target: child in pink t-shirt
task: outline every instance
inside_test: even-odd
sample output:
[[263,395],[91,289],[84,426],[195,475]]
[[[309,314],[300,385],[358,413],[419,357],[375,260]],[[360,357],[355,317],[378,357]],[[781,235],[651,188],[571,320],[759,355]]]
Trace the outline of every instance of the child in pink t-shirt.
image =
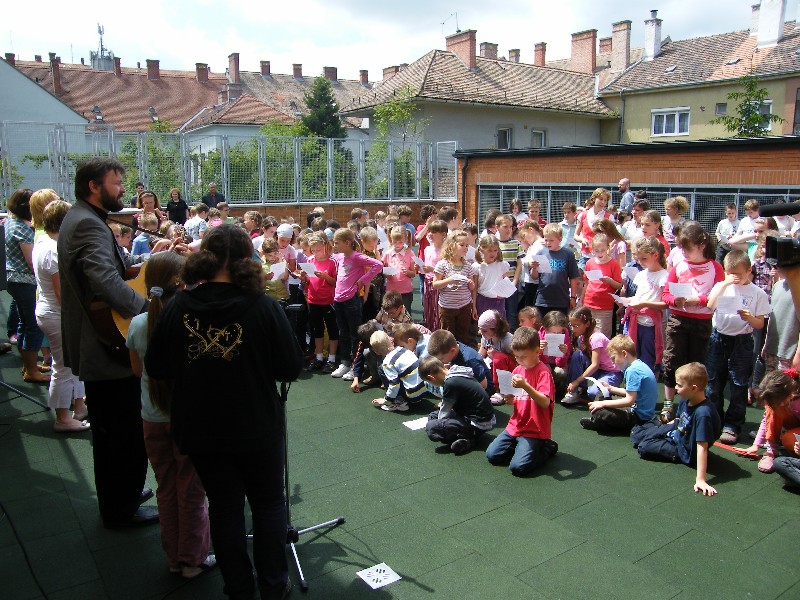
[[413,254],[405,245],[406,237],[406,230],[400,226],[392,228],[389,236],[392,247],[383,255],[382,260],[384,266],[396,269],[397,273],[390,275],[385,275],[386,291],[395,291],[401,294],[406,310],[410,312],[413,299],[413,279],[417,272]]
[[[304,283],[307,295],[309,325],[315,348],[315,358],[306,369],[310,371],[320,370],[326,373],[332,373],[336,367],[336,357],[339,335],[335,312],[333,307],[337,270],[336,262],[330,258],[331,244],[325,235],[313,235],[308,240],[309,249],[313,256],[308,261],[314,268],[314,274],[310,275],[301,269],[295,275]],[[329,343],[327,362],[324,362],[324,335],[327,327]]]
[[590,377],[596,380],[605,382],[610,386],[616,386],[622,381],[622,374],[611,359],[606,349],[609,339],[602,333],[596,329],[596,323],[589,308],[582,306],[573,311],[570,315],[569,320],[573,333],[578,339],[578,347],[570,356],[567,376],[569,383],[567,387],[567,392],[561,402],[566,405],[584,402],[588,399],[592,401],[600,390],[596,384],[586,379]]
[[602,233],[597,233],[591,243],[594,256],[587,261],[583,275],[588,279],[588,272],[600,272],[603,278],[596,280],[589,280],[584,289],[584,293],[581,304],[590,309],[600,331],[608,338],[612,338],[612,316],[615,305],[611,294],[618,294],[622,286],[622,273],[618,262],[611,257],[608,237]]

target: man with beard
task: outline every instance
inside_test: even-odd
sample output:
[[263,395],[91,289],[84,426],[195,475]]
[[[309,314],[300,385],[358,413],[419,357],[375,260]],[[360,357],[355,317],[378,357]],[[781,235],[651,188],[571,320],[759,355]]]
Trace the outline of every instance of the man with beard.
[[124,167],[116,159],[95,157],[80,162],[75,177],[75,202],[64,219],[58,239],[58,255],[62,310],[62,327],[64,363],[85,382],[89,419],[92,425],[95,481],[100,514],[106,527],[121,527],[158,522],[158,509],[139,505],[152,496],[152,490],[144,489],[147,463],[142,427],[139,379],[114,349],[107,335],[97,330],[90,312],[104,304],[129,319],[146,308],[147,301],[124,282],[126,267],[141,261],[138,256],[130,256],[121,251],[106,221],[108,213],[122,210],[125,190],[122,181]]

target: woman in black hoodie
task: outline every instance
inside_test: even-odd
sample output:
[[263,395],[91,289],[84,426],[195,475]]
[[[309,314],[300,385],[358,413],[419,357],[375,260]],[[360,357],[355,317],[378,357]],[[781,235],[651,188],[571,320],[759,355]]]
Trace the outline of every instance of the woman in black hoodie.
[[287,318],[279,304],[265,295],[260,265],[252,259],[252,243],[244,230],[232,225],[223,225],[207,231],[199,252],[189,257],[183,271],[183,282],[194,289],[179,292],[161,315],[152,334],[144,364],[152,379],[170,380],[172,388],[171,430],[181,451],[189,455],[208,493],[212,541],[225,584],[224,592],[231,598],[252,598],[256,592],[245,537],[244,500],[246,496],[252,511],[258,589],[262,598],[284,598],[290,589],[286,556],[287,520],[284,487],[284,410],[275,381],[294,381],[302,369],[302,356]]

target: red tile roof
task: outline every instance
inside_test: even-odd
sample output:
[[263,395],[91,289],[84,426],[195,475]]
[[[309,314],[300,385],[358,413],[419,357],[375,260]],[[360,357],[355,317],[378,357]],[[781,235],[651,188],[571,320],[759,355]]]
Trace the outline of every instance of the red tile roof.
[[294,119],[266,104],[248,93],[244,93],[232,103],[208,109],[187,124],[184,130],[189,131],[205,126],[216,124],[231,124],[262,125],[269,122],[276,122],[290,125],[294,123]]

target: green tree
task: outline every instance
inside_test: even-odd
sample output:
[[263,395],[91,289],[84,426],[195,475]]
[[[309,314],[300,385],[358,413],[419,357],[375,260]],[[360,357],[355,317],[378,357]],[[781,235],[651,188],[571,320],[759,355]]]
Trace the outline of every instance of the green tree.
[[303,97],[309,112],[301,117],[301,122],[303,130],[302,136],[307,137],[336,138],[346,138],[346,132],[338,116],[339,108],[334,97],[332,85],[330,81],[324,77],[317,77],[308,92]]
[[739,102],[736,107],[736,115],[726,115],[720,116],[710,121],[711,124],[722,124],[728,132],[735,134],[735,137],[760,137],[770,135],[768,128],[771,123],[781,123],[785,120],[778,115],[761,113],[769,94],[767,90],[759,87],[759,80],[757,76],[748,75],[741,78],[740,82],[745,90],[732,92],[726,95],[728,100]]

